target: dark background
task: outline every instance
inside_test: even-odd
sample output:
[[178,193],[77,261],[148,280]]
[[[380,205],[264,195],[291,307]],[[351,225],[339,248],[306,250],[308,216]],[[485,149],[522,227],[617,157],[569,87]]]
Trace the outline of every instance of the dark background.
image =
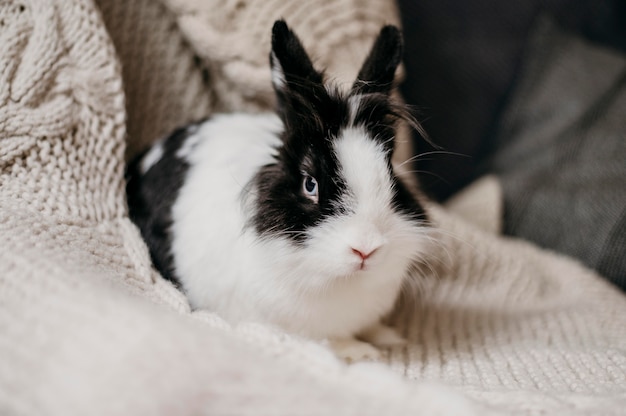
[[[491,0],[398,0],[405,36],[405,59],[407,78],[401,87],[405,100],[418,108],[421,121],[433,141],[445,151],[457,153],[461,155],[433,154],[419,160],[414,168],[419,171],[422,185],[429,195],[438,200],[443,200],[489,169],[483,163],[492,151],[494,130],[515,81],[531,30],[538,16],[548,13],[562,27],[589,40],[626,52],[626,0],[529,0],[513,1]],[[417,151],[421,153],[437,149],[416,137]]]

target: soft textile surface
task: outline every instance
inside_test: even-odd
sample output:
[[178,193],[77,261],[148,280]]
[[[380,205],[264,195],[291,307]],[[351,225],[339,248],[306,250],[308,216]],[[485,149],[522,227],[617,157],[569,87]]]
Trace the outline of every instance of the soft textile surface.
[[[232,327],[209,312],[190,312],[184,297],[151,269],[147,250],[127,216],[123,192],[125,114],[121,74],[109,37],[94,4],[87,0],[34,0],[0,4],[0,141],[0,413],[12,415],[121,414],[391,414],[559,414],[570,415],[621,414],[626,404],[626,303],[623,296],[594,273],[567,258],[484,232],[432,205],[433,221],[441,227],[432,259],[418,280],[422,295],[406,300],[390,318],[410,340],[410,346],[389,351],[382,363],[344,366],[320,345],[253,324]],[[186,91],[184,76],[135,75],[136,79],[164,83],[173,90]],[[217,29],[210,20],[192,27],[179,18],[187,36]],[[129,2],[129,14],[157,10],[152,1]],[[155,32],[172,30],[164,8],[152,28]],[[190,49],[164,52],[154,59],[176,56],[193,63]],[[236,17],[215,6],[212,13],[224,13],[221,24]],[[225,98],[215,91],[216,101],[236,103],[245,98]],[[326,31],[341,39],[341,26],[329,25]],[[302,29],[303,41],[312,45],[314,32]],[[246,2],[247,7],[263,7],[271,1]],[[190,79],[198,75],[198,67],[187,64]],[[222,43],[223,53],[234,50],[233,43]],[[275,9],[289,20],[289,10]],[[107,10],[120,10],[122,0]],[[268,12],[267,28],[275,16]],[[165,49],[180,47],[175,41]]]
[[207,72],[202,68],[198,59],[178,29],[174,16],[166,13],[166,7],[157,1],[134,0],[131,8],[125,1],[100,1],[98,5],[119,58],[123,62],[122,71],[126,101],[127,115],[127,156],[132,156],[158,137],[166,135],[178,125],[202,118],[210,113],[214,105],[214,100]]
[[502,119],[490,168],[500,176],[504,191],[504,230],[507,234],[523,237],[540,245],[578,258],[626,291],[626,56],[616,51],[586,42],[560,29],[545,17],[538,22],[516,89]]

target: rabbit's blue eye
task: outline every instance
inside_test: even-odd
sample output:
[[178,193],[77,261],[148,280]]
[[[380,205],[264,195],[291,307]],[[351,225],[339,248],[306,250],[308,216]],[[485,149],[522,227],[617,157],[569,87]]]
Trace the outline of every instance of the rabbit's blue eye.
[[315,178],[309,175],[305,175],[303,182],[303,191],[306,197],[316,202],[318,201],[318,184]]

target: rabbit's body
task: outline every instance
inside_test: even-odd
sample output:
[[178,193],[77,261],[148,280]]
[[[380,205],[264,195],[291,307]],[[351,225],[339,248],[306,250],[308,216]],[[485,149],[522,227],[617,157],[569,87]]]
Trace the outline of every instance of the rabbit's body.
[[[131,214],[147,242],[156,266],[165,276],[180,284],[194,308],[207,308],[232,321],[258,321],[276,325],[288,331],[317,339],[348,340],[361,333],[389,335],[384,331],[373,331],[395,303],[411,263],[424,252],[428,228],[422,207],[393,172],[391,162],[394,134],[392,123],[396,108],[389,101],[388,93],[398,59],[396,50],[384,51],[391,46],[400,47],[398,30],[384,29],[351,91],[342,93],[322,83],[322,76],[313,69],[298,41],[282,22],[275,24],[272,57],[273,80],[279,100],[279,114],[241,114],[219,115],[180,130],[157,144],[131,166],[128,189]],[[391,63],[379,63],[375,60],[389,59]]]

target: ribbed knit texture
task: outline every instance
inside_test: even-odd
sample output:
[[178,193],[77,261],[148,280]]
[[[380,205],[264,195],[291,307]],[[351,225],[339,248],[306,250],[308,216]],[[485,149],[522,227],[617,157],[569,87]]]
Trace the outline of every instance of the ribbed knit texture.
[[151,142],[169,133],[181,124],[200,119],[210,114],[213,104],[213,94],[207,72],[178,29],[173,15],[167,13],[165,6],[155,0],[133,0],[132,4],[122,1],[99,0],[97,2],[117,53],[122,63],[122,73],[126,98],[128,143],[127,156],[131,157],[144,148]]
[[[142,84],[124,87],[137,101],[125,106],[121,69],[100,14],[89,0],[27,0],[0,3],[0,321],[0,415],[319,414],[348,415],[621,414],[626,406],[626,300],[600,277],[567,258],[479,230],[434,206],[429,209],[438,228],[431,261],[416,278],[422,295],[403,304],[390,318],[411,341],[408,347],[389,351],[381,364],[342,365],[322,346],[253,323],[233,327],[207,311],[191,313],[183,295],[151,270],[147,249],[127,216],[123,184],[127,106],[138,133],[129,139],[148,140],[150,132],[187,120],[186,110],[210,112],[213,101],[234,106],[254,106],[253,92],[269,91],[269,77],[247,78],[241,82],[249,86],[226,88],[229,71],[216,61],[255,72],[242,56],[264,56],[266,34],[258,44],[249,40],[271,27],[271,9],[291,21],[315,55],[328,57],[325,38],[342,45],[345,16],[355,19],[346,42],[368,46],[380,14],[366,14],[385,2],[246,2],[243,10],[231,1],[213,5],[213,15],[189,24],[181,10],[201,3],[179,1],[170,3],[189,45],[171,24],[176,19],[157,3],[145,1],[102,0],[108,28],[119,48],[125,75]],[[213,71],[208,83],[201,81],[201,68],[192,60],[196,41],[206,29],[224,37],[212,60],[198,52]],[[181,107],[166,121],[167,104],[142,105],[139,91],[153,91],[151,97],[166,97],[162,91],[181,91]],[[328,20],[316,43],[303,19],[319,14]],[[153,37],[134,33],[126,16],[151,16],[154,22],[134,25],[138,31],[152,31]],[[146,44],[146,50],[135,53],[122,51],[136,42]],[[163,57],[157,76],[149,62]],[[121,26],[136,40],[124,42]],[[240,37],[229,36],[228,28],[237,28]]]
[[415,310],[408,308],[398,313],[395,321],[413,343],[407,351],[395,351],[390,358],[390,365],[411,379],[441,381],[461,388],[477,399],[496,404],[508,414],[529,414],[540,409],[548,414],[619,414],[623,412],[616,404],[626,404],[625,303],[624,295],[608,283],[568,258],[540,250],[525,242],[496,237],[457,221],[450,217],[435,215],[443,229],[440,238],[438,278],[427,276],[421,279],[423,298]]

